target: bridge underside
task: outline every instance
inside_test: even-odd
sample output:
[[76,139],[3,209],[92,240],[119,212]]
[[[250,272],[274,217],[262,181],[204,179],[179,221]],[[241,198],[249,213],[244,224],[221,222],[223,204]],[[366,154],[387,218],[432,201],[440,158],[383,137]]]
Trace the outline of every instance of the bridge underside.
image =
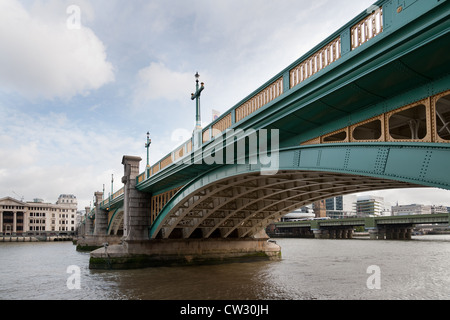
[[280,171],[274,176],[265,176],[255,173],[240,175],[221,180],[213,184],[200,189],[186,197],[173,208],[165,220],[157,236],[161,238],[242,238],[254,236],[268,225],[293,210],[318,200],[326,199],[334,196],[376,190],[419,187],[414,184],[383,179],[334,173],[325,173],[309,171]]
[[449,144],[374,143],[354,144],[347,144],[304,146],[279,150],[279,169],[276,174],[268,175],[261,174],[261,165],[227,165],[208,171],[190,182],[177,192],[164,206],[150,228],[149,238],[173,239],[218,238],[243,238],[254,237],[267,226],[281,217],[294,210],[317,201],[336,196],[369,191],[405,188],[432,187],[450,189],[450,174],[447,168],[450,149]]

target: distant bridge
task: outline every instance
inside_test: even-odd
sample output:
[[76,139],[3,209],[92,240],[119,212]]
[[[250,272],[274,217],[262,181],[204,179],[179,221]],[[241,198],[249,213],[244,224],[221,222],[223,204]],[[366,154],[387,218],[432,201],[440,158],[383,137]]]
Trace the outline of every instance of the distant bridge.
[[322,238],[341,239],[352,238],[354,228],[360,226],[369,231],[371,239],[404,240],[411,239],[413,226],[427,224],[443,224],[448,226],[450,222],[450,213],[440,213],[438,214],[411,215],[395,216],[363,217],[346,218],[342,219],[312,220],[285,222],[279,222],[275,223],[275,233],[280,232],[281,235],[291,234],[297,236],[313,236],[316,238]]

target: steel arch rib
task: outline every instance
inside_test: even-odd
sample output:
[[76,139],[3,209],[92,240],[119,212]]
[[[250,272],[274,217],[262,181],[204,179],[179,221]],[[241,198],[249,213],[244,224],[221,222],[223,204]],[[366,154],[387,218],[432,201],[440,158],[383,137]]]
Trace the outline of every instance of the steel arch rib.
[[[446,144],[412,143],[345,143],[341,144],[302,146],[280,150],[279,172],[285,175],[289,172],[294,175],[302,172],[307,173],[324,174],[332,178],[334,174],[338,178],[356,176],[381,183],[370,187],[366,184],[367,190],[406,187],[415,187],[424,186],[450,189],[450,171],[446,168],[450,157],[450,145]],[[160,230],[166,226],[168,232],[165,237],[169,236],[172,230],[177,227],[191,210],[208,198],[212,198],[220,192],[243,182],[260,181],[266,177],[258,175],[260,167],[256,165],[228,165],[206,173],[192,181],[180,190],[164,207],[150,229],[149,238],[155,238]],[[197,220],[183,233],[187,238],[207,218],[226,204],[241,198],[235,195],[231,200],[218,203],[219,207],[213,209]],[[255,226],[248,227],[242,235],[249,235],[271,219],[276,219],[295,206],[288,205],[267,216]],[[340,185],[330,189],[336,189],[345,187],[345,181],[337,181]],[[325,196],[334,196],[343,190],[326,193]],[[346,193],[360,191],[350,187]],[[310,197],[302,201],[307,202],[317,198]],[[293,195],[294,200],[305,195]],[[249,189],[243,194],[248,194],[255,191]],[[208,230],[206,235],[210,236],[213,230]],[[267,180],[277,176],[267,176]],[[252,218],[246,216],[246,221]],[[233,211],[228,217],[237,212]],[[231,234],[232,230],[225,234]],[[262,207],[259,211],[264,212]],[[187,201],[187,206],[183,207]],[[324,184],[333,184],[329,182]]]
[[[113,230],[114,232],[113,234],[117,233],[118,227],[117,223],[118,224],[120,225],[121,221],[118,222],[117,219],[123,219],[123,207],[118,207],[120,208],[116,208],[114,212],[111,216],[111,218],[108,224],[107,230],[107,234],[110,235]],[[122,213],[122,215],[118,215],[118,213]]]
[[[285,173],[281,176],[277,176],[272,179],[278,180],[283,179],[285,180],[281,181],[273,182],[254,187],[238,186],[243,189],[248,188],[248,189],[244,191],[240,190],[234,195],[230,198],[226,198],[223,202],[219,202],[217,206],[214,206],[214,209],[207,212],[203,219],[195,222],[190,231],[185,234],[188,236],[197,228],[198,228],[203,220],[207,219],[217,211],[220,211],[221,208],[241,197],[258,191],[265,190],[271,187],[280,186],[284,185],[286,183],[295,183],[301,182],[305,183],[301,186],[297,186],[289,190],[294,190],[304,188],[313,187],[314,185],[318,185],[318,183],[314,182],[311,177],[304,175],[300,178],[297,177],[295,180],[289,180],[283,177],[290,175],[299,175],[302,173]],[[283,190],[281,191],[277,191],[267,195],[262,196],[261,199],[267,198],[277,194],[281,194],[287,191]],[[253,181],[262,182],[266,182],[267,177],[260,176]],[[248,206],[252,204],[257,202],[257,200],[251,201],[244,206]],[[208,237],[214,229],[213,229],[204,236]],[[197,202],[200,203],[201,199]],[[210,195],[214,197],[214,194]]]

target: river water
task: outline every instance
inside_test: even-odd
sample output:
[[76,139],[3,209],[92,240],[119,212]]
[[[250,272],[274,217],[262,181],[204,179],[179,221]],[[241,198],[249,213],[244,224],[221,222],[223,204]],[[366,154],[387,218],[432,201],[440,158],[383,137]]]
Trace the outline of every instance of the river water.
[[[450,235],[416,237],[411,241],[284,239],[275,239],[282,248],[282,261],[235,263],[209,266],[165,267],[118,271],[108,271],[88,270],[89,254],[77,252],[71,242],[9,243],[0,243],[0,300],[39,300],[43,299],[72,300],[112,300],[136,300],[140,299],[163,300],[329,300],[357,299],[372,300],[450,299]],[[75,274],[69,266],[77,266],[80,272],[79,289],[73,287]],[[376,275],[379,287],[368,285]],[[371,265],[378,268],[376,273]]]

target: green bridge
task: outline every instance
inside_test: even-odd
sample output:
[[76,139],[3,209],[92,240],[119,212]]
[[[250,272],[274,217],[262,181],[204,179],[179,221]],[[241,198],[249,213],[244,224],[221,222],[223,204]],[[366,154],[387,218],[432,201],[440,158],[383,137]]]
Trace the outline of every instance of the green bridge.
[[[426,187],[450,189],[450,2],[442,0],[383,0],[377,2],[247,96],[206,127],[196,126],[192,137],[156,163],[140,171],[140,157],[124,155],[122,162],[124,166],[123,187],[105,200],[103,192],[95,192],[95,208],[86,208],[88,214],[81,226],[80,245],[89,246],[108,242],[111,246],[91,252],[92,259],[141,257],[147,262],[165,260],[199,261],[258,255],[279,256],[280,248],[266,239],[265,228],[286,214],[302,206],[334,196],[374,190]],[[207,94],[207,85],[200,85],[197,78],[197,92],[191,96],[197,103],[197,121],[200,93]],[[298,35],[299,42],[306,35]]]

